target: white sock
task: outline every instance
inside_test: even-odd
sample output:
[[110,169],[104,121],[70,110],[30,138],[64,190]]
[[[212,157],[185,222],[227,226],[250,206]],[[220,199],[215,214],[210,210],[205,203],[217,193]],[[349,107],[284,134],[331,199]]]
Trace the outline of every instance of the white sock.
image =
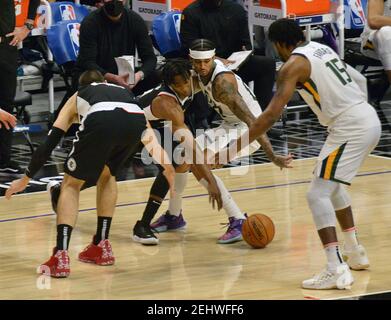
[[358,242],[357,235],[357,231],[356,227],[353,227],[345,230],[343,230],[343,234],[345,243],[345,248],[348,250],[352,250],[357,248],[359,244]]
[[[244,215],[239,208],[227,189],[221,179],[215,175],[214,176],[215,178],[218,186],[220,190],[223,204],[223,208],[228,216],[229,217],[234,217],[237,219],[245,219]],[[204,178],[199,181],[206,189],[207,187],[207,182]]]
[[328,267],[331,271],[335,271],[338,266],[344,263],[340,253],[338,242],[330,243],[325,246],[324,247],[328,263]]
[[175,176],[175,196],[171,198],[170,196],[168,212],[171,214],[169,215],[174,215],[178,217],[180,215],[182,208],[182,195],[184,190],[187,183],[188,172],[184,173],[176,173]]

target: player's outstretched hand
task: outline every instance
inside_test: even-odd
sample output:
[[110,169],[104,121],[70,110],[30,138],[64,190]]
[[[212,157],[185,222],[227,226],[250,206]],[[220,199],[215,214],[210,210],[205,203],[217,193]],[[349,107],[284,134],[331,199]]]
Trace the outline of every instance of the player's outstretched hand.
[[214,210],[217,202],[217,209],[220,211],[223,205],[221,195],[221,193],[215,181],[212,181],[214,182],[208,184],[209,199],[209,203],[212,203],[212,207]]
[[280,167],[281,170],[285,168],[293,168],[293,166],[291,164],[293,160],[293,156],[290,152],[288,155],[283,156],[279,155],[275,155],[273,159],[273,163],[277,166]]
[[30,179],[26,176],[22,177],[24,178],[18,179],[13,181],[10,187],[10,188],[7,189],[5,196],[7,200],[10,200],[13,194],[20,192],[25,190],[28,184]]

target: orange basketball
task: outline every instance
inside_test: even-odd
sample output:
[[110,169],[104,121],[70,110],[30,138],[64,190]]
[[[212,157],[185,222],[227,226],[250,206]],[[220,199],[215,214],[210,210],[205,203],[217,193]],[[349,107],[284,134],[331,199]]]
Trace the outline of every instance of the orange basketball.
[[263,214],[253,214],[247,218],[247,220],[243,223],[242,230],[242,235],[244,240],[251,246],[255,248],[263,248],[273,240],[275,232],[274,222],[267,216]]

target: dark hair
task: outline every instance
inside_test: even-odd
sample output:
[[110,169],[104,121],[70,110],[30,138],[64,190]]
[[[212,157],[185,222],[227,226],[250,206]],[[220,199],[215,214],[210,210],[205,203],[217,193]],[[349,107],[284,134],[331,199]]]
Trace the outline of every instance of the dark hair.
[[283,18],[279,19],[272,23],[268,30],[268,36],[270,40],[275,43],[280,43],[286,46],[295,46],[301,41],[305,41],[305,37],[303,32],[300,26],[292,19]]
[[97,70],[89,70],[82,73],[79,78],[79,86],[85,86],[90,84],[94,82],[96,82],[100,83],[105,81],[104,77],[101,72],[100,72]]
[[192,50],[203,51],[207,51],[212,50],[216,48],[215,44],[211,41],[206,39],[196,39],[191,43],[190,48]]
[[174,58],[176,59],[171,59],[166,62],[163,68],[162,73],[163,82],[167,85],[169,85],[173,83],[174,82],[174,78],[179,75],[183,77],[185,79],[189,79],[191,74],[191,71],[192,67],[190,61],[187,60],[182,58]]

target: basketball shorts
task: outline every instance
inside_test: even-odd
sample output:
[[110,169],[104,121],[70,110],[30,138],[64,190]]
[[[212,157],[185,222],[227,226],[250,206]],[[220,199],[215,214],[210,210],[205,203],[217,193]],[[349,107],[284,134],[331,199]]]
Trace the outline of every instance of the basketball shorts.
[[[202,150],[208,149],[214,153],[210,153],[211,157],[212,156],[227,146],[232,142],[240,137],[244,133],[248,130],[247,125],[243,122],[233,124],[225,122],[224,121],[221,125],[215,128],[206,130],[203,134],[197,136],[196,140]],[[250,155],[260,148],[260,145],[256,140],[249,145],[244,148],[239,152],[235,158],[245,157]],[[207,161],[212,161],[211,159]]]
[[146,128],[146,120],[144,114],[136,113],[129,113],[122,109],[118,108],[111,111],[103,111],[95,112],[87,116],[79,128],[71,150],[65,163],[64,172],[75,178],[86,181],[92,184],[97,182],[105,165],[109,167],[112,176],[116,176],[119,170],[127,159],[132,156],[139,150],[142,134]]
[[357,173],[360,167],[366,158],[378,144],[381,134],[381,124],[376,112],[372,106],[365,102],[351,108],[339,115],[332,125],[328,128],[329,134],[321,151],[318,157],[318,161],[314,171],[314,174],[321,178],[338,182],[349,185]]
[[361,52],[366,56],[371,58],[376,59],[381,61],[386,71],[391,70],[391,26],[385,26],[378,30],[371,30],[373,31],[363,33],[362,37]]

